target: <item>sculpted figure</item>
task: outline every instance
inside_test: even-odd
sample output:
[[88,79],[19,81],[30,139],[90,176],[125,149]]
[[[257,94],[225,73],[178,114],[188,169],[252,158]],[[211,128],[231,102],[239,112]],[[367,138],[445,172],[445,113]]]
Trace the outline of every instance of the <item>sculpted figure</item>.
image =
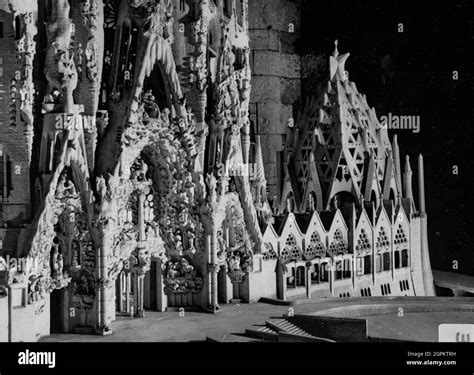
[[70,49],[72,26],[69,16],[70,7],[68,0],[57,0],[53,1],[51,22],[47,24],[46,30],[49,44],[46,55],[45,74],[49,84],[48,92],[52,92],[55,88],[63,93],[63,106],[66,113],[74,113],[74,105],[73,92],[77,86],[78,78],[77,72],[74,61],[74,55]]

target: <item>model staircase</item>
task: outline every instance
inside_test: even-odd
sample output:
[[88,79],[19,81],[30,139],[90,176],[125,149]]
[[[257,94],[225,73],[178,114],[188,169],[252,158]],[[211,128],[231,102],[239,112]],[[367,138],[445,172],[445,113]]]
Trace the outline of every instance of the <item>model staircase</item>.
[[257,329],[246,329],[246,336],[263,341],[286,342],[293,341],[298,342],[296,341],[332,342],[334,341],[323,338],[315,337],[296,325],[290,322],[287,318],[282,319],[272,319],[265,322],[265,325]]

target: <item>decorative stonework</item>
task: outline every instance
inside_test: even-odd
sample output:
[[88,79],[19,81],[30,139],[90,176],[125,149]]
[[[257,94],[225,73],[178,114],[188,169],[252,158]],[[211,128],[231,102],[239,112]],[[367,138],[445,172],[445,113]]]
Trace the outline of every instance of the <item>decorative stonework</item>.
[[22,71],[17,79],[21,80],[20,87],[20,104],[21,120],[25,123],[25,128],[24,132],[29,161],[31,160],[33,143],[33,105],[35,93],[33,78],[33,64],[36,52],[36,44],[34,39],[37,33],[36,25],[34,24],[33,15],[30,11],[16,16],[21,18],[19,23],[22,27],[21,37],[16,42],[17,59],[22,62]]
[[188,292],[197,293],[202,289],[203,283],[203,278],[199,276],[196,270],[191,266],[187,260],[183,258],[181,261],[171,261],[167,263],[165,270],[165,292],[170,293],[190,293]]

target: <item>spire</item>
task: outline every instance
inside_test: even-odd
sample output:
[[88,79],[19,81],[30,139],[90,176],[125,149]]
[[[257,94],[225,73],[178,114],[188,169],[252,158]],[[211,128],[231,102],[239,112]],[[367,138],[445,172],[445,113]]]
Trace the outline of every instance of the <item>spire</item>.
[[338,41],[337,39],[334,41],[335,49],[332,55],[333,56],[336,58],[339,56],[338,45]]
[[395,134],[393,138],[392,147],[393,152],[393,156],[395,167],[396,183],[399,197],[401,197],[402,192],[401,171],[400,154],[397,135]]
[[419,195],[419,210],[421,214],[425,213],[425,192],[424,171],[424,163],[422,154],[420,154],[418,160],[418,173]]
[[333,83],[337,79],[343,80],[347,80],[347,75],[345,69],[345,63],[350,55],[349,52],[339,56],[338,46],[338,42],[336,39],[335,43],[335,49],[333,53],[330,57],[330,65],[329,63],[330,71],[330,79]]
[[407,198],[413,200],[412,181],[412,173],[409,156],[407,154],[406,158],[404,176],[404,184],[405,198]]
[[266,200],[266,182],[262,152],[259,134],[256,138],[255,161],[255,170],[254,168],[255,175],[255,182],[258,187],[260,191],[263,191],[263,196],[259,197],[262,201]]

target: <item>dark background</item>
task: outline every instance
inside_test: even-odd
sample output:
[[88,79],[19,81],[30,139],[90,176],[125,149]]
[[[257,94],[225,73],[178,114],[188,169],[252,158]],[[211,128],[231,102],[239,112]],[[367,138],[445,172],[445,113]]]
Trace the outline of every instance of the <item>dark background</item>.
[[[417,202],[417,155],[422,152],[425,163],[425,179],[431,261],[434,269],[453,271],[453,261],[457,260],[460,266],[456,272],[474,275],[474,199],[474,109],[474,1],[369,1],[365,0],[343,1],[332,0],[303,2],[301,38],[298,48],[302,54],[312,54],[324,64],[334,49],[334,40],[339,39],[339,53],[351,52],[346,65],[350,80],[355,82],[359,91],[366,94],[369,105],[375,107],[378,117],[389,112],[398,115],[420,116],[421,132],[416,134],[409,130],[397,130],[403,169],[405,155],[410,154],[413,172],[414,192]],[[398,23],[404,23],[404,33],[398,33]],[[453,80],[453,70],[459,71],[459,80]],[[459,175],[452,174],[455,164],[459,169]],[[390,130],[390,139],[396,130]]]

